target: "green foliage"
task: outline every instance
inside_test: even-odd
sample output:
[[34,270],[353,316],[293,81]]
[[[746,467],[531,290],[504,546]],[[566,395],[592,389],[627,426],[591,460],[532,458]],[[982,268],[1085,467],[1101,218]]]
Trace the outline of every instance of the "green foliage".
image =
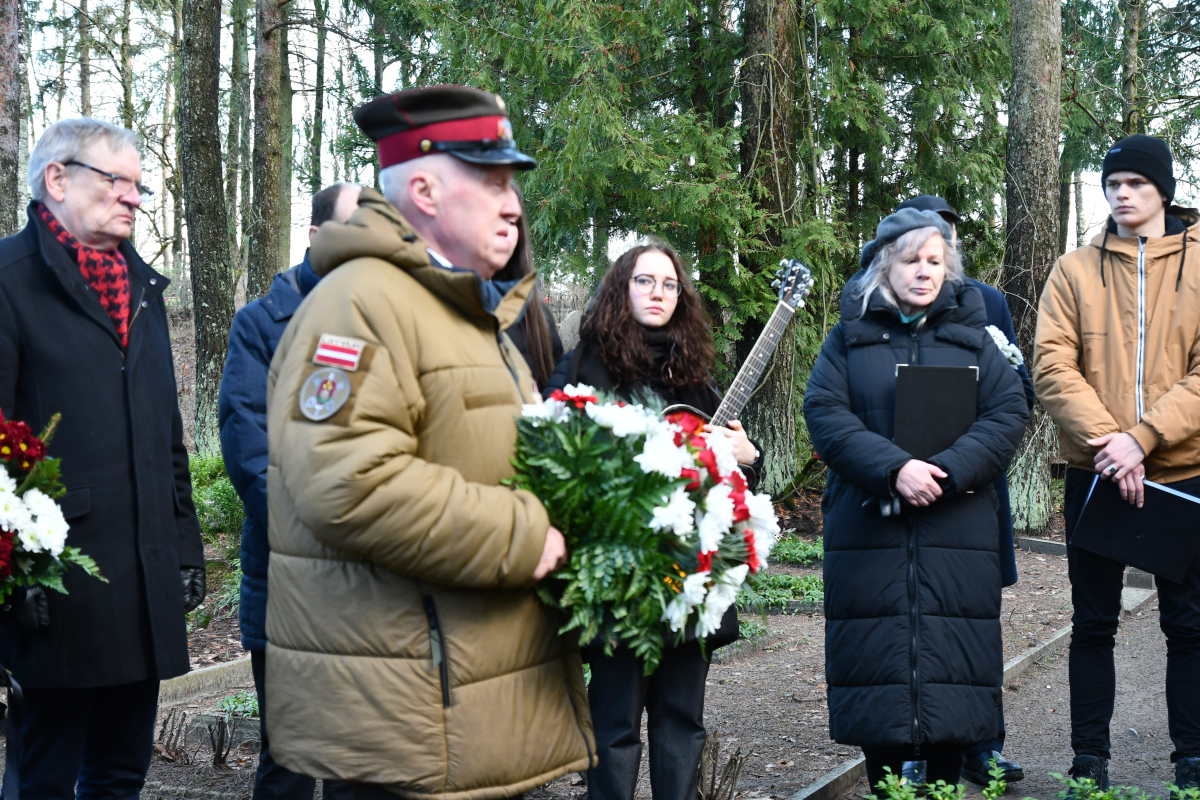
[[[1051,772],[1051,776],[1064,783],[1064,790],[1058,793],[1059,798],[1071,797],[1075,800],[1151,800],[1153,796],[1136,787],[1116,786],[1104,791],[1098,790],[1091,779],[1078,780],[1065,778],[1060,774]],[[888,771],[887,777],[876,786],[876,793],[868,796],[868,800],[916,800],[920,795],[916,787]],[[962,800],[966,789],[961,785],[950,787],[942,781],[937,781],[924,796],[930,800]],[[990,773],[992,778],[982,795],[989,800],[996,800],[1004,795],[1007,786],[1002,779],[1003,771],[994,766]],[[1181,792],[1174,785],[1168,785],[1168,792],[1172,800],[1200,800],[1200,789],[1191,789]]]
[[802,576],[766,574],[761,576],[754,585],[743,589],[742,594],[739,598],[739,606],[753,608],[776,606],[784,606],[790,602],[817,603],[823,601],[824,595],[823,577],[815,575],[806,575]]
[[818,539],[812,542],[797,538],[790,537],[778,541],[772,549],[770,557],[772,561],[798,566],[808,566],[823,559],[823,539]]
[[223,697],[218,704],[218,710],[230,716],[249,718],[255,718],[259,716],[259,707],[256,693],[243,691],[232,695]]
[[192,478],[193,499],[199,519],[202,537],[206,543],[216,547],[229,562],[238,559],[240,552],[240,535],[245,516],[244,508],[226,473],[221,455],[202,455],[189,456],[189,466]]
[[922,788],[919,795],[918,788],[900,776],[891,773],[889,768],[885,768],[886,776],[876,787],[876,793],[867,796],[867,800],[915,800],[922,796],[930,800],[961,800],[965,795],[965,787],[960,784],[952,786],[940,781]]
[[219,587],[215,594],[214,601],[214,614],[220,615],[223,611],[227,617],[238,613],[240,601],[240,590],[243,574],[240,563],[240,558],[232,559],[230,563],[231,569],[221,575]]
[[756,641],[766,636],[768,629],[764,623],[756,620],[749,620],[739,619],[739,638],[751,642]]
[[186,630],[189,635],[194,629],[206,629],[213,620],[213,615],[206,610],[205,605],[202,605],[185,615],[185,620]]

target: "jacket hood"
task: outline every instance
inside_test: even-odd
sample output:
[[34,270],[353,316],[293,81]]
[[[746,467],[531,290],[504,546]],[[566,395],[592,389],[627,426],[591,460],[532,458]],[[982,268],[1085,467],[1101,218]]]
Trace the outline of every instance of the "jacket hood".
[[[1146,243],[1146,252],[1159,256],[1170,255],[1181,251],[1185,237],[1190,247],[1200,243],[1200,210],[1177,206],[1171,206],[1166,213],[1166,233],[1163,237],[1149,238]],[[1131,256],[1136,259],[1138,251],[1138,237],[1119,237],[1115,223],[1110,216],[1106,221],[1104,228],[1093,237],[1089,245],[1107,251]]]
[[[986,307],[981,292],[964,279],[956,283],[946,282],[927,312],[929,320],[939,322],[953,322],[969,326],[982,328],[987,325]],[[840,303],[841,319],[849,321],[865,317],[880,317],[899,318],[898,309],[887,301],[879,289],[872,293],[865,316],[861,311],[862,296],[859,287],[866,271],[860,269],[843,288]]]
[[486,324],[494,319],[504,331],[519,319],[532,293],[537,275],[532,272],[510,287],[500,288],[469,270],[454,267],[446,268],[433,264],[425,242],[397,209],[379,191],[364,187],[359,198],[359,208],[345,224],[329,221],[322,224],[311,244],[309,258],[316,275],[324,277],[341,265],[353,259],[367,257],[385,260],[402,269],[440,299],[470,319]]

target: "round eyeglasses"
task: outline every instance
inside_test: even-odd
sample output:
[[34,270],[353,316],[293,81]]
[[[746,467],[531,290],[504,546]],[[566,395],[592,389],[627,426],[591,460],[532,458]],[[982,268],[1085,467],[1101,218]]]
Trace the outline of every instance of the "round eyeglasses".
[[131,178],[124,176],[113,174],[76,160],[62,162],[64,166],[76,166],[83,167],[96,173],[109,180],[114,191],[119,197],[123,197],[136,188],[142,203],[148,203],[154,194],[152,190]]
[[[646,295],[650,294],[659,283],[654,277],[647,275],[640,275],[629,278],[638,294]],[[664,295],[675,298],[679,297],[682,290],[682,286],[680,282],[674,279],[662,279],[661,284]]]

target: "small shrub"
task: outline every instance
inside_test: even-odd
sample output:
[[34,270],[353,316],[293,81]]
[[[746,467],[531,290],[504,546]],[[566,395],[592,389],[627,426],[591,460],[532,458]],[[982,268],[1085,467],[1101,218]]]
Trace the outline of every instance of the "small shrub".
[[223,460],[220,455],[194,455],[189,458],[193,489],[193,499],[199,519],[203,541],[218,549],[226,560],[231,561],[239,557],[241,531],[245,516],[244,508],[225,471]]
[[768,574],[761,577],[753,588],[745,588],[739,598],[739,606],[759,608],[767,606],[782,606],[794,601],[813,603],[822,602],[824,595],[823,577],[816,575],[795,576],[791,575],[772,575]]
[[753,642],[766,636],[768,630],[766,625],[761,622],[754,620],[739,620],[739,636],[741,639]]
[[770,560],[797,566],[808,566],[823,559],[823,541],[818,539],[814,542],[810,542],[796,538],[785,538],[776,543],[771,552]]
[[233,558],[230,563],[231,569],[222,574],[214,596],[214,614],[220,615],[223,611],[226,618],[238,614],[240,603],[240,588],[243,576],[239,558]]
[[256,693],[243,691],[223,698],[218,702],[218,710],[228,715],[246,718],[254,718],[259,716],[259,707]]

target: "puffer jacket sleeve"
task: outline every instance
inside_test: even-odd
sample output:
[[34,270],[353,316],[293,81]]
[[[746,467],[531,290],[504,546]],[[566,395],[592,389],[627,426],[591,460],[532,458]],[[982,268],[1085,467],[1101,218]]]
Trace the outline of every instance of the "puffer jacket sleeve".
[[851,408],[847,352],[842,325],[838,324],[829,334],[810,376],[804,399],[804,417],[817,455],[833,472],[881,497],[893,496],[891,483],[894,473],[912,457],[886,438],[869,430]]
[[[547,513],[533,493],[468,481],[458,470],[419,457],[417,432],[425,404],[417,366],[418,321],[391,303],[386,292],[359,291],[349,297],[332,294],[309,300],[327,303],[289,327],[273,362],[270,413],[289,413],[278,440],[272,423],[272,465],[281,465],[283,488],[299,519],[323,545],[409,576],[444,586],[468,588],[517,588],[527,583],[540,559],[549,525]],[[351,412],[345,424],[313,423],[292,412],[309,354],[309,339],[320,333],[314,320],[326,330],[365,341],[373,351],[361,383],[351,394]]]
[[268,444],[266,398],[267,377],[271,356],[262,326],[265,320],[257,319],[256,315],[266,316],[257,303],[240,309],[232,322],[227,358],[223,373],[219,397],[219,423],[223,458],[230,481],[252,517],[265,529],[268,517],[267,496]]
[[1034,388],[1038,399],[1062,432],[1079,447],[1088,450],[1087,440],[1120,431],[1120,427],[1080,369],[1081,340],[1077,300],[1061,259],[1052,270],[1039,302],[1033,359],[1033,374]]
[[1170,448],[1196,436],[1200,431],[1200,331],[1198,331],[1189,352],[1188,373],[1172,386],[1143,416],[1141,422],[1129,431],[1148,455],[1155,447]]
[[949,474],[949,493],[976,490],[1005,472],[1020,443],[1028,420],[1029,410],[1019,376],[989,336],[984,336],[984,343],[978,357],[980,372],[977,399],[976,420],[965,434],[959,437],[953,446],[929,459]]

